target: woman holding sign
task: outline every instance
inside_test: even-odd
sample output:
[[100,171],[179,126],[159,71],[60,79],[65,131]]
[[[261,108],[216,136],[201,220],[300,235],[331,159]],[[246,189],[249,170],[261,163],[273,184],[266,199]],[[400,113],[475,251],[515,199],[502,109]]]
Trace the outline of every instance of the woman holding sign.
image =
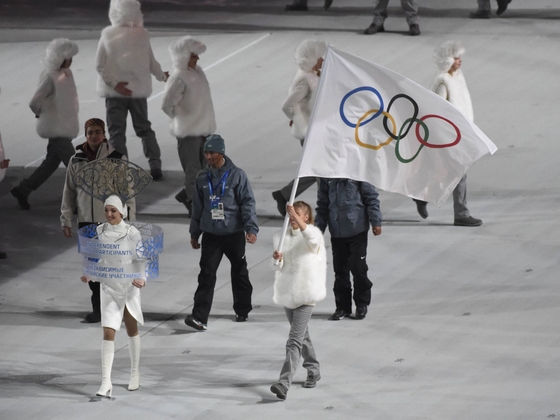
[[141,309],[140,288],[144,287],[146,282],[145,270],[131,270],[134,260],[138,260],[136,253],[136,247],[141,240],[140,232],[135,227],[124,222],[127,210],[118,195],[110,195],[104,203],[106,222],[97,227],[97,238],[99,242],[99,254],[101,258],[97,264],[94,275],[85,275],[81,277],[82,282],[95,281],[101,281],[101,319],[103,330],[102,357],[102,384],[96,395],[103,396],[111,396],[112,390],[111,373],[114,356],[114,344],[115,332],[119,330],[124,320],[129,340],[129,346],[131,362],[131,375],[128,390],[132,391],[139,388],[139,377],[140,337],[138,331],[138,324],[143,325],[144,321]]

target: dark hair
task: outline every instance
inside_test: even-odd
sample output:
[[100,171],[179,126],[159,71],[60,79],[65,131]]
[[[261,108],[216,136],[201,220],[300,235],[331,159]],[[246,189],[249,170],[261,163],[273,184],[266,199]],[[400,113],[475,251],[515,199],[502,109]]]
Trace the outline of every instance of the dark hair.
[[307,224],[313,224],[314,222],[313,211],[310,205],[303,201],[297,201],[293,203],[293,207],[296,208],[304,209],[306,213],[307,213],[309,217],[307,221]]
[[91,126],[97,126],[102,128],[104,133],[105,131],[105,124],[103,120],[96,118],[91,118],[86,121],[84,125],[86,135],[87,137],[87,129]]

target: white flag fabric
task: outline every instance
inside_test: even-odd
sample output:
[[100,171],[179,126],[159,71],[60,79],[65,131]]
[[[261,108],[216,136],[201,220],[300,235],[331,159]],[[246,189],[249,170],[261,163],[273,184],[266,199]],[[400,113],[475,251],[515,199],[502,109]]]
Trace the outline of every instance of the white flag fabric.
[[305,140],[303,155],[297,177],[346,178],[368,182],[381,189],[438,204],[446,200],[469,167],[478,159],[488,153],[493,153],[498,149],[487,136],[448,101],[414,82],[390,70],[350,54],[328,47],[316,99]]

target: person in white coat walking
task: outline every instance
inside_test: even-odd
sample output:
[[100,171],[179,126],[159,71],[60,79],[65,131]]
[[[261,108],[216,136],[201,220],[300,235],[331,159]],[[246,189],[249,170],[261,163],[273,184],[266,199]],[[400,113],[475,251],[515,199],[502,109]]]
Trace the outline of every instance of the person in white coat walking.
[[[464,54],[465,50],[461,44],[455,41],[447,41],[442,44],[436,49],[434,57],[438,69],[438,73],[432,83],[431,90],[451,103],[460,111],[461,111],[468,120],[473,121],[474,115],[471,99],[464,76],[460,69],[462,64],[461,56]],[[482,225],[482,220],[472,217],[467,206],[467,175],[465,174],[453,191],[454,211],[454,226],[467,226],[472,227]],[[416,204],[419,215],[423,218],[428,218],[427,206],[427,202],[419,200],[413,199]]]
[[128,156],[126,144],[126,134],[127,116],[130,112],[135,132],[142,141],[144,154],[148,160],[152,176],[155,181],[163,177],[160,147],[148,117],[147,98],[152,94],[152,74],[159,81],[166,81],[168,76],[155,58],[151,47],[149,33],[143,26],[143,18],[138,0],[110,0],[109,17],[111,24],[102,31],[97,51],[96,66],[99,75],[97,89],[99,96],[106,98],[106,117],[110,141],[114,148],[121,153]]
[[39,86],[29,105],[37,120],[37,132],[40,137],[48,139],[47,154],[40,166],[33,172],[31,176],[21,181],[19,185],[11,189],[11,194],[17,199],[19,207],[23,210],[30,210],[28,199],[31,192],[39,188],[56,170],[62,161],[66,167],[74,153],[72,141],[78,135],[80,127],[78,117],[79,106],[76,86],[70,67],[72,63],[73,56],[78,53],[78,46],[68,39],[60,38],[52,40],[48,45],[43,63],[45,68],[40,77]]
[[307,378],[302,387],[313,388],[320,379],[320,366],[309,334],[308,325],[315,304],[326,297],[327,258],[323,235],[319,229],[313,225],[313,215],[311,206],[303,201],[298,201],[286,207],[290,218],[290,225],[286,234],[282,252],[277,251],[282,232],[277,232],[273,238],[275,249],[271,261],[271,266],[275,272],[274,295],[273,299],[275,303],[283,306],[290,324],[290,331],[286,347],[286,358],[280,374],[279,381],[271,386],[271,391],[280,399],[286,399],[295,372],[300,359],[303,355],[303,366],[307,371]]
[[[302,148],[308,126],[310,117],[315,101],[323,61],[323,57],[326,52],[326,44],[322,41],[309,39],[302,42],[295,51],[295,60],[298,66],[298,70],[289,88],[289,94],[282,106],[282,110],[289,120],[292,136],[299,140]],[[294,181],[292,181],[281,189],[273,192],[272,196],[277,203],[277,209],[283,217],[286,213],[286,205],[289,200]],[[317,181],[312,177],[300,178],[296,193],[296,197],[313,185]]]
[[[114,357],[114,345],[115,333],[120,330],[121,325],[124,320],[129,340],[129,350],[131,362],[131,375],[128,390],[133,391],[139,388],[140,384],[139,368],[140,350],[140,338],[138,330],[138,324],[143,325],[144,321],[141,309],[140,289],[146,285],[146,276],[142,278],[136,278],[129,282],[127,281],[107,279],[103,280],[101,287],[101,311],[103,332],[102,353],[102,383],[96,395],[101,396],[111,396],[112,391],[111,374]],[[107,222],[98,226],[96,230],[99,240],[123,243],[128,241],[134,244],[141,243],[141,234],[135,227],[124,222],[127,210],[118,196],[112,195],[105,200],[105,213]],[[87,276],[82,276],[81,280],[86,283],[92,280]],[[132,261],[123,261],[123,265]]]
[[216,123],[209,83],[201,67],[197,65],[200,55],[206,51],[206,45],[188,35],[170,43],[169,50],[175,68],[167,82],[164,97],[162,103],[162,110],[171,118],[170,125],[171,132],[177,139],[177,143],[179,158],[185,174],[184,188],[174,197],[186,206],[189,218],[191,214],[195,180],[198,172],[205,167],[206,161],[203,150],[206,137],[216,132]]

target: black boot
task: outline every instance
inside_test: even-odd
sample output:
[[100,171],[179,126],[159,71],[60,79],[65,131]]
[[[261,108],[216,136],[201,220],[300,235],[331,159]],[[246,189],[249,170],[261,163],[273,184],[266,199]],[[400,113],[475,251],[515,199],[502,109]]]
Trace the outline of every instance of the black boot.
[[297,1],[293,3],[285,6],[285,10],[288,11],[308,11],[308,8],[306,2],[297,2]]
[[508,6],[508,4],[512,1],[510,0],[497,0],[498,5],[497,14],[498,15],[500,15],[505,12]]

